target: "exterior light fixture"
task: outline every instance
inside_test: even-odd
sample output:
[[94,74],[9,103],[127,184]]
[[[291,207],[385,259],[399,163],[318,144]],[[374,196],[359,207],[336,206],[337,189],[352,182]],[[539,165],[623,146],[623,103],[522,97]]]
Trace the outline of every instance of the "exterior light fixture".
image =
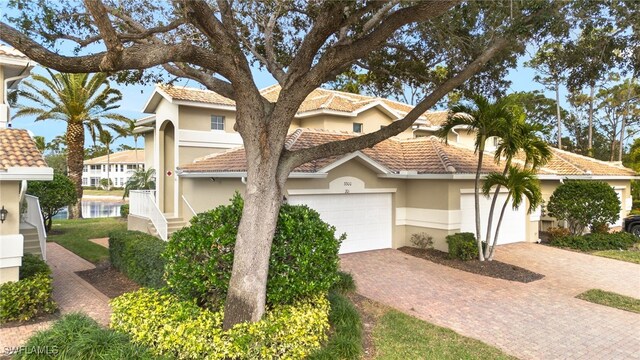
[[2,208],[0,210],[0,223],[3,223],[6,219],[8,212],[3,205]]

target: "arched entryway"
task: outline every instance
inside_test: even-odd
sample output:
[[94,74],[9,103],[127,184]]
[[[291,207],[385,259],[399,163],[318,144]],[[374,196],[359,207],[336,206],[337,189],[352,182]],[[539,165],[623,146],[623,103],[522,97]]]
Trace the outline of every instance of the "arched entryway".
[[175,128],[172,122],[167,120],[160,127],[160,140],[159,145],[161,158],[159,162],[160,166],[157,178],[159,183],[159,206],[161,211],[166,214],[174,214],[175,208]]

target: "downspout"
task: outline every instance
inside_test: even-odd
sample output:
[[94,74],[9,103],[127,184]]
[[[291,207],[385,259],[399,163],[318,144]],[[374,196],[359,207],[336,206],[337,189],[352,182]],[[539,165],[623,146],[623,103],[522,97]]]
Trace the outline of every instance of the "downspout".
[[[4,80],[4,93],[3,104],[7,105],[8,108],[9,106],[8,102],[9,82],[11,82],[17,81],[27,77],[31,75],[29,71],[30,67],[30,63],[28,63],[18,76],[11,77]],[[11,126],[11,121],[10,114],[6,114],[8,115],[7,120],[7,127],[10,128]],[[24,73],[27,72],[27,74]]]
[[[27,180],[22,180],[21,183],[21,185],[19,197],[19,205],[22,206],[23,206],[28,184]],[[23,209],[20,209],[20,214],[22,214]]]
[[246,177],[241,177],[241,182],[246,185],[247,183]]

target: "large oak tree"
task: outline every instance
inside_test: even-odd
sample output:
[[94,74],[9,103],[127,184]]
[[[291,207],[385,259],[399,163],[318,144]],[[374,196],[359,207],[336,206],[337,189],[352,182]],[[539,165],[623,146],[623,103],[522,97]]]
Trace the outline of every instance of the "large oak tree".
[[[41,0],[36,7],[31,0],[11,0],[16,13],[0,24],[0,38],[41,64],[65,72],[111,72],[128,81],[144,79],[151,73],[144,70],[161,68],[174,76],[194,80],[212,90],[236,101],[237,130],[243,138],[248,164],[246,198],[236,244],[234,264],[225,309],[225,327],[244,321],[256,321],[263,316],[269,255],[278,212],[281,205],[285,181],[292,170],[304,163],[369,147],[408,128],[420,114],[431,108],[448,93],[470,81],[480,88],[493,82],[482,79],[499,79],[509,67],[513,67],[531,39],[546,36],[552,31],[564,31],[565,2],[546,0],[465,2],[458,0],[386,1],[295,0],[235,1],[176,0],[172,2],[86,0],[82,2]],[[311,91],[358,65],[372,73],[381,75],[396,69],[425,83],[426,94],[405,117],[378,131],[346,140],[294,151],[285,148],[285,140],[291,122],[300,104]],[[262,97],[252,77],[252,66],[258,66],[269,72],[282,87],[277,101],[271,102]],[[56,50],[60,40],[77,43],[79,52],[62,54]],[[445,68],[434,76],[429,70],[437,66]]]

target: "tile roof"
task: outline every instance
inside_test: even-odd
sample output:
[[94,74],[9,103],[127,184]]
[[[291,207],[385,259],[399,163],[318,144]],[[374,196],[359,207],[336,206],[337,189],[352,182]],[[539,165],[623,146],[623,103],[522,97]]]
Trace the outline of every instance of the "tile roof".
[[15,167],[48,167],[42,156],[35,143],[29,134],[27,130],[7,128],[2,128],[0,131],[0,171]]
[[[432,136],[413,139],[390,138],[372,147],[360,150],[365,155],[386,168],[392,173],[413,172],[420,174],[474,174],[477,166],[477,156],[473,149],[454,143],[446,144],[440,139]],[[557,149],[552,149],[554,155],[551,161],[537,172],[541,175],[557,175],[636,176],[635,171],[610,163],[589,158]],[[200,158],[179,168],[184,173],[246,172],[245,149],[238,148]],[[310,147],[329,142],[343,140],[361,135],[353,133],[313,129],[298,129],[289,135],[285,146],[291,151]],[[341,155],[313,161],[299,166],[293,172],[314,173],[345,156]],[[492,153],[485,153],[482,172],[502,171],[502,165],[495,164]],[[516,163],[522,163],[522,159],[516,159]]]
[[[381,105],[391,110],[400,116],[404,116],[413,109],[413,106],[394,101],[387,99],[319,88],[314,90],[308,95],[299,108],[298,115],[313,111],[322,110],[328,110],[352,114],[363,110],[375,104]],[[172,98],[176,100],[222,105],[235,106],[235,101],[211,91],[184,87],[167,86],[161,85],[160,89]],[[442,124],[446,120],[448,111],[428,111],[421,116],[420,119],[426,121],[429,126],[437,126]],[[268,100],[272,102],[277,101],[281,89],[279,85],[273,85],[261,90],[261,94]]]
[[[112,164],[120,163],[129,164],[136,164],[136,150],[127,150],[125,151],[117,152],[109,154],[109,162]],[[107,155],[102,156],[86,160],[84,162],[85,165],[98,164],[107,164]],[[144,150],[139,149],[137,152],[137,163],[144,163],[145,157]]]
[[23,60],[29,60],[29,58],[25,55],[19,51],[12,47],[5,45],[0,44],[0,56],[7,56],[20,59]]

